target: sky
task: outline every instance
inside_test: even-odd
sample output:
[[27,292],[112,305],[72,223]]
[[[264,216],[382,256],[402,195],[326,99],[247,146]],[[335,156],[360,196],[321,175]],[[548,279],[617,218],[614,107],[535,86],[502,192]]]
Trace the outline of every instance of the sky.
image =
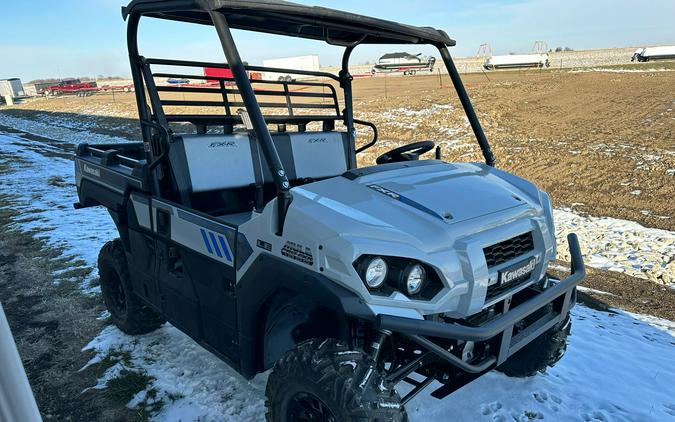
[[[295,0],[301,3],[335,8],[421,26],[433,26],[445,30],[458,43],[450,52],[456,56],[476,55],[481,44],[490,43],[495,54],[530,51],[536,39],[546,41],[550,48],[567,46],[576,49],[675,44],[675,0],[453,0],[388,0],[384,1],[344,0],[339,2],[324,0]],[[5,0],[0,8],[0,78],[19,77],[25,82],[38,78],[78,76],[125,76],[130,73],[126,51],[125,26],[119,9],[125,0]],[[141,53],[148,57],[161,57],[218,61],[224,60],[214,28],[187,24],[148,20],[141,24],[139,39]],[[242,58],[252,64],[262,64],[263,59],[312,54],[319,54],[322,66],[338,65],[341,49],[318,42],[285,37],[236,32],[235,36]],[[414,46],[364,47],[355,49],[353,63],[373,62],[384,53],[394,50],[415,53],[433,54],[433,48]]]

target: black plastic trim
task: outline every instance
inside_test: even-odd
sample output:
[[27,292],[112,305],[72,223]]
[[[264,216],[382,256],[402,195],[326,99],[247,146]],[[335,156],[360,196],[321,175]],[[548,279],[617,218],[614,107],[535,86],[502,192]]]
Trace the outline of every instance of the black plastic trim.
[[443,164],[443,161],[433,160],[420,160],[416,161],[413,161],[390,163],[354,169],[343,173],[342,176],[350,180],[355,180],[361,177],[383,172],[407,168],[419,167],[433,165]]

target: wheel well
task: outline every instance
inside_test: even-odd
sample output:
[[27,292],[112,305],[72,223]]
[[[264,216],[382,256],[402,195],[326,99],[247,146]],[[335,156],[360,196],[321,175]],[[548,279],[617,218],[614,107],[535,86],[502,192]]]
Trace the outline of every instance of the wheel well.
[[260,309],[257,322],[258,346],[259,355],[258,359],[260,370],[266,370],[272,367],[278,358],[299,343],[312,338],[341,338],[345,322],[341,321],[341,317],[333,310],[317,303],[302,294],[286,289],[279,289],[269,296]]

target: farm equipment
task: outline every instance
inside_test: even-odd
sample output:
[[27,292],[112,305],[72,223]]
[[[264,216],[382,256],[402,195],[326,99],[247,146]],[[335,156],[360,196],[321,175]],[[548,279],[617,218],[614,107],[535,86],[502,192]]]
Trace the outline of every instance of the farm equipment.
[[550,63],[547,43],[543,41],[535,41],[531,54],[517,54],[501,55],[493,56],[490,44],[483,44],[479,50],[479,56],[482,51],[485,60],[482,68],[488,70],[504,69],[525,68],[539,68],[550,67]]
[[536,54],[501,55],[488,57],[483,66],[487,70],[522,68],[537,68],[550,67],[549,57],[547,53],[540,53]]
[[[411,26],[335,10],[280,1],[135,0],[122,10],[128,22],[128,46],[143,142],[105,145],[78,145],[75,163],[78,207],[105,206],[121,236],[103,246],[99,256],[100,289],[113,322],[127,334],[144,334],[169,321],[248,378],[272,368],[266,390],[269,421],[405,421],[405,404],[433,382],[442,383],[431,395],[441,399],[495,368],[511,376],[529,376],[557,362],[562,357],[570,329],[570,312],[585,271],[577,237],[570,234],[571,274],[560,281],[547,276],[547,266],[557,256],[550,197],[528,181],[495,168],[495,158],[449,52],[456,42],[441,30]],[[414,142],[380,155],[373,166],[358,167],[356,156],[377,144],[377,126],[354,117],[350,56],[359,45],[430,44],[439,50],[486,163],[445,163],[438,147],[435,158],[421,159],[436,147],[432,141]],[[245,66],[231,34],[234,29],[299,37],[344,47],[340,73]],[[149,18],[213,25],[221,43],[228,64],[143,57],[138,51],[137,36],[139,21]],[[314,81],[251,80],[246,71],[304,75]],[[217,86],[155,86],[162,77],[217,81]],[[232,76],[190,75],[190,69],[229,68]],[[370,127],[374,136],[357,147],[356,126]],[[403,398],[396,390],[401,382],[413,387]]]
[[666,60],[675,59],[675,46],[661,46],[657,47],[638,48],[635,52],[630,61],[645,62],[657,60]]
[[410,75],[414,75],[419,71],[433,72],[436,60],[436,57],[423,56],[420,54],[415,55],[403,52],[396,53],[388,53],[379,58],[377,62],[373,67],[371,71],[373,75],[380,73],[403,73],[404,76]]

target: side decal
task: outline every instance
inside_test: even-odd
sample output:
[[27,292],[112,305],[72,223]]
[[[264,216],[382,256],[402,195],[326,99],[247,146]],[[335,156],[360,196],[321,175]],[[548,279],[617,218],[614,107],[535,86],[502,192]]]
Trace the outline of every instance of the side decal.
[[214,233],[210,231],[205,230],[204,228],[199,228],[205,246],[208,254],[216,256],[219,258],[224,258],[227,262],[232,263],[232,253],[226,240],[222,235]]

